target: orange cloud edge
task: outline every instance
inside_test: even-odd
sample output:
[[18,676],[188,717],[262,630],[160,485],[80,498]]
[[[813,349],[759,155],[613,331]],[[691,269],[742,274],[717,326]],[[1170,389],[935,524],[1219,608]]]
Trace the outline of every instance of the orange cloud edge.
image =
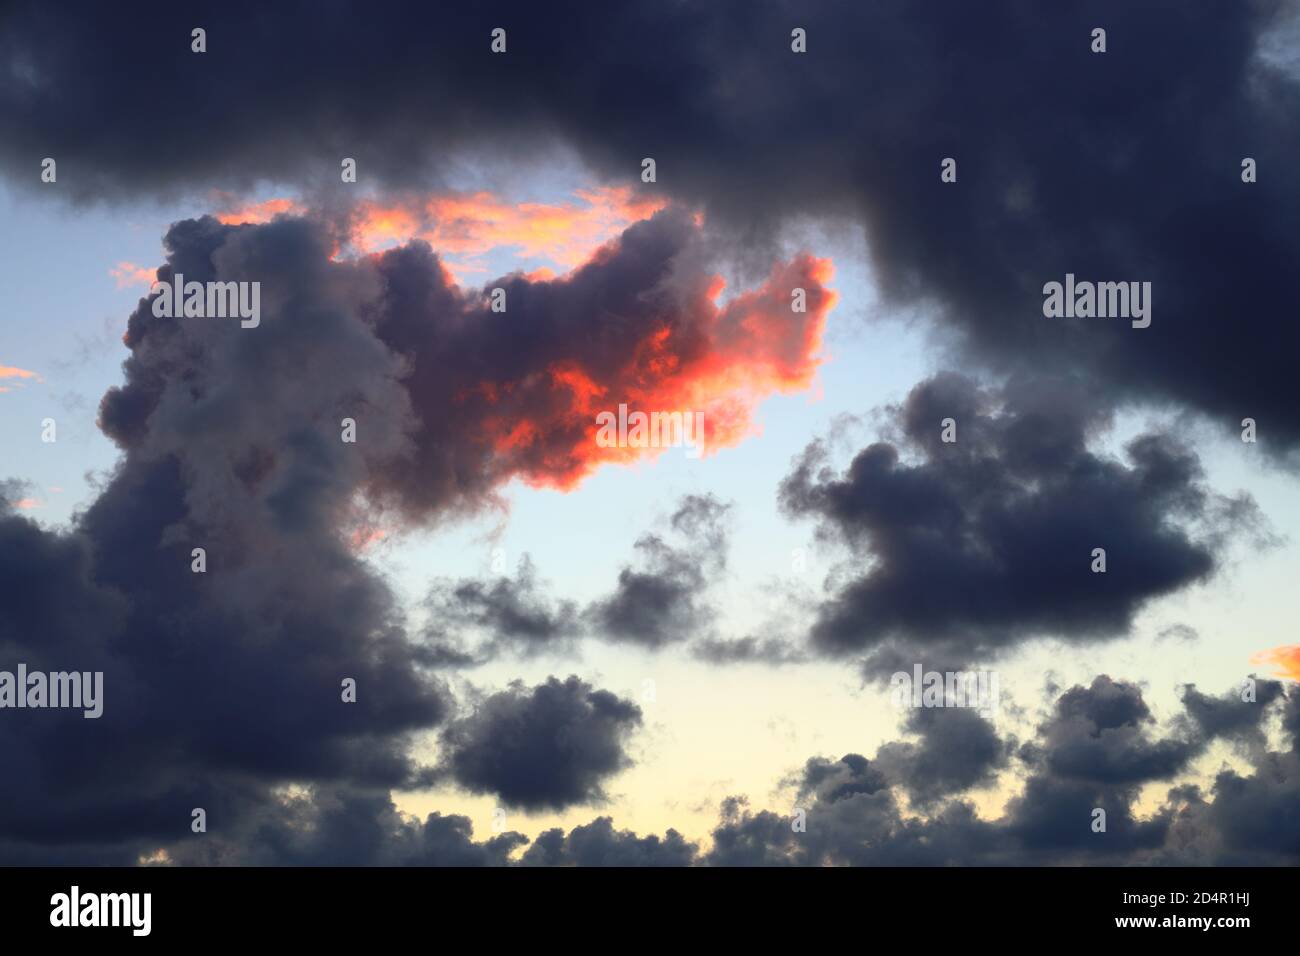
[[1258,652],[1251,656],[1250,663],[1257,666],[1268,666],[1274,668],[1273,676],[1295,681],[1300,681],[1300,645],[1286,645]]
[[[789,262],[775,262],[765,283],[718,304],[727,285],[720,274],[684,302],[692,332],[705,331],[709,346],[700,352],[673,338],[681,331],[666,323],[647,330],[628,345],[628,363],[638,374],[611,378],[603,371],[560,360],[541,371],[555,391],[568,394],[562,419],[540,420],[510,401],[501,401],[499,416],[490,409],[519,383],[486,381],[471,388],[475,400],[490,406],[481,422],[495,454],[516,464],[509,473],[530,486],[569,492],[600,466],[656,459],[665,449],[658,447],[598,447],[596,415],[617,410],[620,404],[644,413],[703,412],[705,433],[703,453],[706,457],[758,433],[754,415],[758,404],[769,396],[809,390],[822,359],[821,348],[828,314],[839,298],[827,285],[835,272],[832,260],[802,253]],[[603,186],[576,190],[566,199],[549,202],[511,202],[486,191],[418,196],[392,201],[360,199],[351,211],[349,246],[358,255],[373,256],[417,238],[430,243],[453,281],[465,284],[488,271],[484,256],[503,249],[518,259],[549,262],[524,273],[530,282],[555,281],[592,260],[634,223],[648,219],[668,205],[662,198],[639,196],[631,186]],[[227,201],[216,217],[225,224],[266,223],[281,215],[303,215],[309,209],[295,199],[279,198],[243,204]],[[807,313],[794,313],[790,291],[797,286],[807,289]],[[559,433],[580,436],[556,456],[551,438]],[[353,544],[366,548],[379,540],[367,534]],[[703,227],[703,214],[694,212],[695,227]]]

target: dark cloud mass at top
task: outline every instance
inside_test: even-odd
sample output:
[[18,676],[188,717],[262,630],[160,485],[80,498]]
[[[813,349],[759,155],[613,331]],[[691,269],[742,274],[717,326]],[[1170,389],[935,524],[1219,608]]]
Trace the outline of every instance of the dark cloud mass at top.
[[[11,181],[36,184],[41,157],[59,157],[61,189],[83,200],[245,186],[264,180],[338,190],[338,159],[353,156],[367,180],[391,189],[438,185],[468,149],[507,164],[529,160],[554,143],[570,148],[601,175],[630,182],[647,155],[659,163],[657,191],[705,207],[714,223],[752,253],[789,216],[844,216],[866,224],[880,283],[894,301],[932,303],[966,352],[1003,369],[1054,367],[1086,371],[1113,400],[1174,400],[1209,414],[1225,429],[1255,417],[1271,453],[1286,457],[1300,441],[1291,358],[1300,346],[1296,323],[1275,319],[1289,310],[1300,191],[1288,167],[1300,148],[1300,89],[1268,37],[1295,10],[1280,0],[1077,4],[1046,13],[1034,1],[946,6],[939,12],[906,0],[875,3],[438,5],[371,4],[363,18],[335,4],[232,4],[203,14],[210,52],[195,58],[188,46],[194,15],[160,3],[127,16],[97,4],[70,18],[36,2],[9,4],[0,23],[0,163]],[[1088,280],[1152,281],[1153,325],[1138,331],[1117,320],[1043,318],[1042,285],[1069,272]],[[509,53],[490,55],[489,32],[499,25],[508,30]],[[1090,31],[1099,24],[1109,31],[1105,56],[1089,51]],[[958,159],[958,183],[939,183],[940,159]],[[790,54],[793,26],[808,30],[808,54]],[[1242,158],[1258,161],[1259,182],[1241,182]]]

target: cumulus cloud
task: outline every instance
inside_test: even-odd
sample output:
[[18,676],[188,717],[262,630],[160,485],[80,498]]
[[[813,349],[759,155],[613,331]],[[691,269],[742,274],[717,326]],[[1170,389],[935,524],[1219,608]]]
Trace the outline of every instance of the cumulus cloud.
[[515,849],[528,843],[525,836],[511,830],[475,843],[472,822],[465,816],[430,813],[421,821],[398,812],[388,792],[319,786],[305,792],[282,794],[263,804],[230,831],[214,832],[211,839],[187,841],[168,848],[166,862],[179,865],[306,866],[446,866],[465,867],[506,865]]
[[[830,581],[810,636],[815,647],[829,656],[869,652],[874,670],[889,671],[906,659],[958,665],[1032,637],[1054,636],[1082,642],[1125,634],[1141,606],[1154,598],[1209,579],[1223,562],[1223,546],[1235,534],[1256,532],[1262,519],[1249,495],[1227,498],[1207,488],[1198,455],[1168,433],[1144,433],[1126,444],[1127,464],[1090,447],[1109,418],[1068,383],[1020,379],[994,391],[954,373],[943,373],[916,386],[889,420],[896,439],[876,442],[859,451],[843,473],[833,471],[825,442],[812,442],[780,485],[780,505],[789,516],[817,518],[821,535],[848,546],[855,563]],[[1106,573],[1092,572],[1096,547],[1106,551]],[[955,441],[943,441],[946,419],[953,422]]]
[[630,830],[615,830],[611,817],[599,817],[588,824],[575,827],[566,835],[560,828],[550,829],[539,835],[522,855],[520,863],[530,866],[687,866],[696,861],[698,845],[685,839],[675,830],[669,829],[663,838],[653,834],[641,838]]
[[[373,424],[376,458],[401,451],[408,407],[395,378],[400,364],[354,317],[361,289],[328,266],[328,245],[309,225],[296,221],[239,233],[207,220],[178,224],[170,234],[171,268],[206,279],[250,269],[277,290],[269,299],[278,317],[259,338],[220,320],[181,322],[154,320],[145,301],[131,318],[126,386],[105,396],[103,425],[125,452],[100,494],[66,530],[48,531],[9,510],[0,517],[0,641],[5,659],[49,670],[103,671],[103,715],[89,722],[78,712],[13,711],[0,725],[0,743],[16,771],[0,799],[0,837],[18,857],[25,842],[88,847],[88,857],[133,862],[139,853],[189,832],[190,809],[203,806],[217,825],[229,826],[269,800],[274,787],[287,780],[392,787],[414,778],[410,736],[442,722],[450,701],[442,681],[421,666],[387,584],[353,554],[342,532],[366,466],[338,440],[339,410],[369,406],[386,410]],[[356,703],[340,700],[345,678],[358,684]],[[204,549],[205,571],[194,572],[194,548]],[[305,377],[284,374],[285,361],[311,372]]]
[[999,737],[992,723],[973,710],[962,708],[922,708],[911,711],[904,729],[920,736],[920,742],[892,742],[881,746],[876,757],[876,765],[888,779],[906,791],[914,804],[923,805],[957,793],[994,784],[998,771],[1008,765],[1013,742]]
[[[779,660],[801,653],[764,637],[717,638],[703,593],[721,566],[722,510],[702,498],[672,516],[672,534],[647,533],[610,594],[582,610],[544,596],[530,569],[490,582],[435,582],[431,606],[446,618],[414,640],[387,584],[357,553],[353,533],[379,515],[428,526],[489,503],[510,480],[569,490],[599,467],[646,454],[594,443],[594,414],[619,405],[705,411],[710,450],[747,438],[758,400],[811,385],[833,295],[830,262],[802,254],[773,261],[780,230],[793,219],[862,223],[887,311],[920,305],[949,353],[1006,381],[996,390],[947,374],[920,385],[894,415],[894,431],[836,473],[824,445],[812,444],[781,487],[781,506],[845,545],[854,560],[831,581],[811,633],[816,653],[871,658],[875,674],[906,658],[961,663],[1045,634],[1085,642],[1124,633],[1147,602],[1214,576],[1226,541],[1259,521],[1252,501],[1211,492],[1196,454],[1166,433],[1141,434],[1115,459],[1097,445],[1115,409],[1160,404],[1195,411],[1229,432],[1256,418],[1264,453],[1294,466],[1300,443],[1293,364],[1300,332],[1290,321],[1300,190],[1287,171],[1300,146],[1297,78],[1261,53],[1284,4],[1103,3],[1112,46],[1101,68],[1086,43],[1098,9],[1043,12],[1027,2],[934,13],[913,3],[752,7],[739,3],[518,8],[510,16],[510,57],[485,56],[490,22],[469,6],[415,11],[401,32],[383,1],[365,18],[315,4],[223,8],[208,19],[209,54],[190,53],[188,14],[160,2],[125,18],[107,6],[69,19],[34,1],[6,5],[0,43],[0,169],[11,187],[37,189],[40,157],[58,158],[58,196],[109,202],[288,182],[298,197],[173,225],[159,279],[261,281],[267,318],[254,336],[216,321],[157,320],[144,299],[128,321],[125,381],[102,400],[101,425],[123,456],[101,493],[64,531],[48,531],[19,514],[13,485],[0,486],[0,650],[35,667],[105,671],[105,716],[16,713],[0,725],[11,785],[0,789],[0,859],[124,863],[162,845],[180,862],[507,862],[524,841],[514,834],[476,843],[465,818],[398,815],[389,792],[429,779],[410,754],[414,737],[441,727],[447,779],[529,810],[601,802],[642,716],[635,706],[574,677],[490,695],[458,720],[436,668],[475,661],[480,649],[552,647],[580,625],[643,648],[686,642],[704,660]],[[793,833],[786,815],[728,800],[706,856],[675,835],[637,837],[605,819],[538,839],[527,862],[1295,862],[1297,695],[1263,683],[1256,704],[1186,689],[1181,718],[1162,730],[1134,685],[1102,677],[1063,693],[1033,739],[1013,746],[968,715],[912,716],[906,741],[806,765],[799,795],[812,801],[809,832]],[[445,197],[448,177],[475,151],[511,167],[570,153],[643,221],[620,231],[595,222],[559,277],[513,273],[476,289],[456,285],[442,256],[422,241],[381,248],[362,227],[419,195]],[[1152,325],[1042,316],[1042,283],[1064,277],[1153,283]],[[1153,815],[1135,810],[1142,789],[1180,779],[1215,740],[1240,746],[1253,771],[1221,770],[1208,790],[1177,783]],[[1027,777],[1001,819],[981,819],[968,798],[1013,760]],[[415,230],[455,250],[459,209],[416,202]],[[383,194],[373,205],[340,203],[333,194],[343,155]],[[726,297],[711,260],[738,257],[754,281]],[[181,843],[194,805],[225,828],[206,844]],[[1292,749],[1269,751],[1262,716],[1277,713]],[[811,37],[805,58],[787,49],[793,16]],[[634,185],[643,156],[658,158],[660,183]],[[1095,806],[1109,808],[1105,838],[1086,827]],[[0,366],[1,392],[35,374]],[[938,162],[958,158],[958,183],[939,182]],[[1108,549],[1107,574],[1087,571],[1094,546]],[[957,420],[957,444],[938,441],[941,418]],[[359,442],[339,442],[341,418],[357,420]],[[792,287],[808,290],[808,313],[790,311]],[[357,680],[357,703],[339,701],[340,679]],[[506,290],[508,312],[488,308],[491,287]],[[207,572],[191,573],[191,548],[207,550]],[[846,115],[844,90],[874,91]],[[1259,182],[1241,182],[1245,156],[1258,161]],[[375,256],[339,255],[354,240]]]
[[639,706],[571,676],[562,682],[554,677],[529,690],[517,681],[508,690],[486,697],[470,715],[450,723],[442,732],[444,755],[440,764],[452,781],[471,792],[496,794],[505,805],[526,810],[563,809],[572,805],[601,803],[607,799],[604,781],[632,764],[625,747],[630,735],[643,721]]
[[716,614],[704,598],[711,574],[719,573],[726,564],[726,516],[729,506],[711,495],[687,495],[667,522],[672,530],[683,542],[676,546],[659,534],[647,533],[634,543],[641,560],[640,566],[626,566],[620,570],[614,593],[591,604],[585,613],[590,628],[608,639],[655,649],[687,639],[708,626]]
[[[1239,725],[1206,728],[1182,714],[1165,727],[1157,726],[1137,686],[1101,674],[1089,686],[1072,687],[1059,696],[1032,741],[1016,748],[970,711],[954,711],[908,722],[924,736],[921,746],[889,741],[871,759],[852,753],[836,761],[813,757],[794,781],[797,801],[806,814],[804,830],[795,829],[791,810],[752,809],[744,798],[727,798],[703,862],[713,865],[1043,865],[1048,864],[1293,865],[1300,856],[1291,807],[1298,783],[1294,730],[1289,731],[1285,750],[1256,752],[1250,774],[1220,770],[1208,794],[1192,783],[1172,784],[1153,813],[1140,813],[1137,806],[1143,784],[1178,780],[1215,740],[1229,737]],[[970,789],[984,786],[1010,756],[1023,767],[1023,781],[1000,817],[980,816],[969,798]],[[1281,707],[1284,725],[1298,727],[1296,697],[1274,683],[1252,707],[1256,725]],[[1092,830],[1096,809],[1106,810],[1106,831]],[[978,740],[973,753],[960,753],[959,738]],[[940,748],[954,761],[950,768],[936,762]],[[909,814],[903,796],[922,809],[921,815]]]
[[[217,415],[233,387],[208,378],[223,361],[253,389],[267,376],[280,374],[275,389],[319,394],[308,419],[318,423],[353,417],[360,435],[354,455],[334,440],[319,451],[350,465],[349,486],[363,485],[377,506],[395,508],[408,520],[434,523],[453,511],[483,507],[503,483],[514,479],[569,490],[600,465],[631,461],[662,449],[599,445],[596,415],[624,403],[637,409],[702,411],[706,452],[745,439],[753,405],[768,393],[806,387],[815,373],[817,341],[834,297],[819,284],[820,264],[807,256],[776,266],[767,284],[716,307],[717,277],[704,266],[699,228],[681,211],[666,211],[630,227],[587,264],[561,279],[535,281],[518,274],[495,280],[506,293],[507,312],[494,312],[485,293],[453,286],[430,247],[418,241],[360,261],[332,259],[337,237],[322,220],[287,217],[262,225],[227,226],[208,218],[177,223],[168,234],[169,262],[158,271],[163,283],[182,272],[188,281],[250,279],[262,282],[267,327],[237,338],[218,322],[191,323],[155,318],[145,299],[128,323],[127,384],[109,391],[100,407],[103,429],[124,448],[136,444],[146,420],[199,406]],[[275,456],[254,437],[272,425],[225,418],[228,429],[246,429],[250,448],[242,471],[256,481]],[[338,347],[303,352],[313,363],[285,376],[282,366],[308,328]],[[810,311],[796,314],[788,307],[788,288],[801,284],[809,288]],[[318,315],[294,315],[308,301],[291,297],[306,287],[329,306]],[[310,507],[312,500],[280,498],[282,509]],[[192,378],[183,389],[175,379],[182,372]],[[766,335],[740,335],[740,326]]]
[[[719,311],[703,297],[713,278],[676,257],[695,240],[690,218],[666,213],[632,229],[569,279],[535,283],[513,277],[510,303],[525,319],[510,334],[481,301],[449,284],[429,247],[414,243],[365,260],[334,259],[338,237],[324,220],[284,215],[264,224],[227,225],[210,218],[178,222],[168,231],[160,281],[259,281],[262,289],[262,324],[250,331],[227,319],[160,319],[143,298],[127,323],[125,377],[100,403],[100,425],[123,455],[104,489],[67,530],[47,531],[14,512],[8,483],[0,523],[0,636],[6,656],[37,668],[104,671],[105,716],[94,722],[22,710],[0,725],[0,740],[19,772],[0,798],[0,839],[16,859],[29,839],[85,848],[88,857],[130,861],[188,831],[190,809],[200,807],[231,829],[271,804],[283,783],[375,790],[417,785],[428,775],[410,756],[414,736],[442,725],[453,704],[436,670],[450,661],[434,642],[414,639],[387,583],[356,549],[356,532],[389,511],[429,523],[480,504],[510,477],[573,482],[597,463],[585,457],[594,423],[572,405],[577,380],[615,388],[630,375],[652,390],[720,388],[723,401],[736,400],[716,371],[755,354],[764,368],[795,368],[781,335],[768,352],[714,344],[708,324],[758,319],[763,303],[740,296]],[[641,719],[633,704],[571,682],[539,688],[528,702],[569,737],[548,744],[569,763],[540,767],[533,783],[501,775],[473,720],[454,724],[455,766],[468,787],[500,787],[518,805],[547,806],[602,799],[601,780],[626,765],[623,738]],[[502,640],[544,641],[565,629],[574,609],[541,601],[527,571],[500,587],[442,593],[464,620]],[[708,548],[720,507],[700,500],[673,517],[688,539]],[[608,307],[618,314],[601,342],[586,319]],[[513,416],[538,423],[531,437],[503,440]],[[513,696],[490,698],[481,719],[504,715]],[[658,344],[656,361],[625,347],[648,336]],[[341,441],[344,417],[357,422],[357,442]],[[341,701],[342,682],[356,681],[356,702]],[[193,572],[194,548],[203,548],[205,571]],[[518,328],[537,338],[521,351]]]

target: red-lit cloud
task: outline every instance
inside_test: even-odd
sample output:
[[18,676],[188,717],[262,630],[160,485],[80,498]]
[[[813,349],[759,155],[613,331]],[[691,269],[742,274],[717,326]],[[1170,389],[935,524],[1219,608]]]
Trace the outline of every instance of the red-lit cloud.
[[155,269],[140,266],[130,261],[120,261],[116,266],[109,270],[109,275],[115,279],[117,288],[125,288],[135,285],[151,286],[155,279]]
[[[383,290],[362,310],[371,333],[392,353],[413,424],[400,425],[410,436],[404,454],[370,462],[371,476],[364,484],[374,501],[395,505],[411,516],[431,516],[458,505],[476,506],[514,478],[536,487],[570,490],[601,466],[653,459],[666,451],[658,442],[610,444],[598,440],[602,414],[680,415],[703,427],[703,441],[694,435],[674,453],[707,456],[756,434],[756,407],[771,395],[807,390],[814,384],[828,314],[836,302],[831,261],[803,253],[773,264],[765,280],[753,288],[730,290],[708,263],[711,256],[699,213],[636,197],[627,187],[583,190],[574,202],[509,204],[487,193],[435,197],[389,205],[362,201],[350,217],[351,235],[339,233],[337,218],[322,220],[330,262],[348,288]],[[542,268],[500,276],[476,288],[456,283],[449,254],[462,266],[504,246],[524,257],[548,259],[565,271]],[[220,215],[222,222],[243,224],[299,209],[275,200]],[[501,314],[490,307],[489,288],[504,288],[509,306]],[[379,540],[370,527],[361,527],[351,544],[364,549]],[[108,426],[128,403],[115,398],[106,404]],[[804,290],[802,309],[794,308],[796,289]]]
[[[236,204],[216,214],[216,218],[224,224],[236,225],[241,224],[262,224],[270,221],[278,214],[302,214],[306,208],[294,200],[286,198],[273,198],[261,202],[249,204]],[[224,197],[227,205],[234,201],[228,197]]]
[[[666,209],[594,250],[587,260],[559,278],[517,274],[492,281],[507,294],[507,312],[493,313],[485,290],[462,290],[450,282],[439,261],[406,246],[373,257],[386,288],[419,291],[419,300],[385,302],[389,315],[376,323],[377,334],[408,361],[405,383],[417,418],[416,454],[384,476],[381,489],[418,502],[413,510],[429,510],[447,495],[482,494],[514,478],[533,486],[569,490],[602,465],[656,458],[666,449],[653,443],[602,444],[598,417],[626,406],[628,414],[702,416],[704,456],[755,434],[755,409],[767,396],[809,389],[815,378],[826,321],[837,295],[826,287],[834,271],[830,261],[805,254],[774,264],[764,283],[724,299],[724,279],[707,268],[707,249],[698,219],[685,210]],[[806,290],[805,309],[793,308],[795,289]]]
[[630,187],[599,187],[575,191],[573,200],[553,203],[511,202],[484,191],[470,194],[444,194],[396,203],[364,201],[358,205],[353,231],[353,242],[361,252],[376,252],[415,238],[425,239],[440,255],[447,268],[459,283],[486,278],[487,269],[480,257],[498,247],[508,249],[521,258],[546,258],[567,271],[583,263],[599,247],[634,222],[646,219],[665,206],[663,199],[636,196]]
[[1300,681],[1300,645],[1286,645],[1259,652],[1250,657],[1250,664],[1265,666],[1270,666],[1274,668],[1273,676],[1281,677],[1289,680]]
[[0,385],[0,393],[10,392],[16,387],[20,387],[28,381],[34,381],[39,382],[43,381],[40,375],[32,371],[12,366],[0,365],[0,381],[10,380],[11,384]]
[[[630,412],[703,414],[705,456],[738,443],[755,432],[754,413],[759,402],[773,394],[807,390],[815,375],[826,317],[838,297],[824,286],[834,274],[831,260],[802,256],[790,262],[776,264],[765,283],[719,307],[716,303],[725,285],[720,277],[713,276],[683,303],[684,316],[645,327],[628,345],[624,363],[609,368],[560,359],[528,382],[481,382],[479,392],[490,405],[503,404],[502,392],[546,390],[562,400],[540,403],[546,414],[531,412],[527,403],[514,403],[515,414],[487,415],[483,424],[501,458],[521,457],[520,477],[531,485],[569,489],[601,465],[657,457],[666,449],[655,447],[602,447],[597,440],[596,416],[625,404]],[[810,306],[805,314],[791,310],[791,288],[806,288]],[[535,445],[550,445],[550,453],[536,463],[525,453]],[[557,447],[550,443],[557,434],[573,436]]]

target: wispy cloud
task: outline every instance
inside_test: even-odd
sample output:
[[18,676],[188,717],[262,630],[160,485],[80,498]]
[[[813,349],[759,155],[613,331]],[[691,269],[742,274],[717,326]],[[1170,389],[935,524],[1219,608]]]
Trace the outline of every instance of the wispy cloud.
[[6,393],[22,387],[29,382],[34,381],[43,383],[44,379],[37,373],[26,369],[12,366],[0,365],[0,381],[6,384],[0,384],[0,393]]
[[115,279],[117,288],[121,289],[136,285],[150,286],[156,277],[153,269],[141,266],[129,261],[120,261],[107,273]]

